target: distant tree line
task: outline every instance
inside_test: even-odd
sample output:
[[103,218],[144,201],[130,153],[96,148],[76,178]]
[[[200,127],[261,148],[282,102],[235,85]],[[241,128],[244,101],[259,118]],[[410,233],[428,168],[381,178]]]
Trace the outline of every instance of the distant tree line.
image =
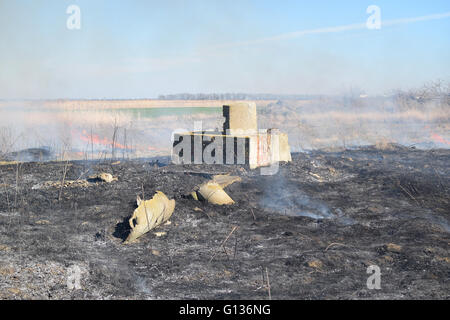
[[158,97],[159,100],[305,100],[319,97],[318,96],[308,95],[294,95],[272,94],[258,94],[236,93],[211,93],[207,94],[203,93],[198,93],[194,94],[188,93],[180,93],[176,94],[160,95]]

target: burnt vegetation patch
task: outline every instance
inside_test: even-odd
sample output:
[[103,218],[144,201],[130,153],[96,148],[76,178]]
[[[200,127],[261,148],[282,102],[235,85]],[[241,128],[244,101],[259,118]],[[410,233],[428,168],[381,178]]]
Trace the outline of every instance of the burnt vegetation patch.
[[[89,299],[107,299],[120,298],[269,299],[269,292],[273,299],[332,299],[427,298],[448,299],[449,237],[450,150],[416,150],[409,148],[392,148],[388,150],[363,148],[338,152],[317,152],[293,154],[293,163],[281,164],[274,176],[262,176],[259,171],[243,166],[207,165],[164,165],[150,161],[91,161],[14,163],[0,166],[0,298]],[[157,190],[176,200],[175,210],[169,225],[163,225],[147,233],[134,244],[123,244],[130,231],[128,220],[136,207],[136,196],[149,200]],[[189,195],[194,188],[217,174],[237,175],[243,180],[227,187],[227,193],[236,202],[229,206],[218,206],[192,199]],[[369,290],[366,285],[369,265],[378,265],[382,271],[381,290]],[[70,290],[66,283],[70,266],[79,266],[81,287]],[[89,176],[101,172],[109,173],[118,179],[111,182],[88,181]]]

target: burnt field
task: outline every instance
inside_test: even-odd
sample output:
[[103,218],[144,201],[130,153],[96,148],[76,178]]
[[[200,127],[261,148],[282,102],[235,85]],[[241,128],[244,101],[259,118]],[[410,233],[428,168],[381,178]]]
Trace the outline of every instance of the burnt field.
[[[345,299],[448,299],[450,295],[450,224],[450,150],[419,150],[391,145],[382,150],[370,147],[339,152],[317,152],[293,154],[293,162],[281,165],[276,175],[262,176],[259,171],[237,166],[177,165],[161,165],[161,161],[45,162],[12,163],[0,165],[0,299],[270,299]],[[130,230],[128,220],[136,206],[137,195],[149,200],[158,189],[177,202],[170,224],[150,231],[133,244],[122,244]],[[242,182],[236,182],[225,189],[236,204],[229,206],[218,206],[194,200],[187,196],[194,187],[218,173],[241,176]],[[381,289],[369,290],[366,284],[368,276],[367,267],[377,264],[381,271]],[[85,178],[100,172],[110,173],[118,179],[109,183]],[[66,283],[72,275],[76,269],[81,288],[71,290]]]

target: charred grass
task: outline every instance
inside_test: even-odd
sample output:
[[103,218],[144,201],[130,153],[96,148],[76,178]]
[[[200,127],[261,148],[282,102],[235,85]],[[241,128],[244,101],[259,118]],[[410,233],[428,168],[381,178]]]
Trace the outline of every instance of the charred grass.
[[[450,150],[424,151],[398,147],[388,150],[369,148],[331,153],[319,151],[294,155],[292,163],[282,165],[275,176],[260,176],[259,171],[237,166],[156,166],[148,161],[96,162],[87,161],[61,162],[32,162],[0,166],[0,298],[5,299],[175,299],[269,299],[269,293],[272,299],[394,299],[449,298],[449,226]],[[158,190],[177,201],[171,224],[158,228],[167,234],[158,237],[151,231],[136,243],[128,245],[122,243],[129,231],[128,220],[134,209],[137,195],[148,199]],[[228,173],[241,176],[242,182],[233,184],[225,190],[237,203],[224,207],[194,201],[187,196],[193,188],[216,173]],[[95,172],[109,172],[119,180],[110,183],[94,182],[60,188],[57,182],[82,179]],[[382,269],[381,290],[369,290],[366,285],[369,265],[377,265]],[[70,291],[67,285],[68,270],[72,265],[80,266],[80,289]],[[42,187],[43,181],[55,181],[54,187]]]

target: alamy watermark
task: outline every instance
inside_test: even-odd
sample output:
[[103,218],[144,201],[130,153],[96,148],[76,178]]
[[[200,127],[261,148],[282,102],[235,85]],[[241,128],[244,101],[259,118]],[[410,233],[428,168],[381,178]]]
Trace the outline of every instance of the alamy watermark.
[[[177,129],[172,132],[172,162],[176,164],[235,164],[240,165],[251,164],[257,166],[261,166],[260,171],[261,175],[273,175],[277,173],[279,169],[279,132],[276,130],[232,130],[227,129],[224,135],[222,132],[204,131],[201,121],[194,121],[194,131],[190,131],[185,129]],[[264,157],[265,163],[259,162]]]
[[67,275],[66,284],[68,289],[71,290],[77,290],[82,288],[81,285],[81,279],[82,269],[77,265],[71,265],[67,270]]
[[372,275],[368,277],[366,285],[367,285],[367,288],[371,290],[376,289],[378,290],[381,289],[381,270],[379,266],[375,265],[371,265],[367,268],[366,272]]
[[366,23],[367,28],[372,30],[375,29],[381,29],[381,10],[379,6],[374,5],[370,5],[366,10],[366,13],[370,15]]
[[66,13],[70,15],[67,19],[66,24],[67,29],[72,30],[80,30],[81,28],[81,10],[79,6],[75,5],[71,5],[66,9]]
[[[71,15],[67,18],[66,25],[67,29],[72,30],[81,30],[81,10],[79,6],[73,4],[68,6],[65,13]],[[371,15],[367,18],[366,24],[367,28],[372,30],[377,29],[381,29],[381,10],[379,6],[375,5],[369,5],[366,10],[366,13]]]

